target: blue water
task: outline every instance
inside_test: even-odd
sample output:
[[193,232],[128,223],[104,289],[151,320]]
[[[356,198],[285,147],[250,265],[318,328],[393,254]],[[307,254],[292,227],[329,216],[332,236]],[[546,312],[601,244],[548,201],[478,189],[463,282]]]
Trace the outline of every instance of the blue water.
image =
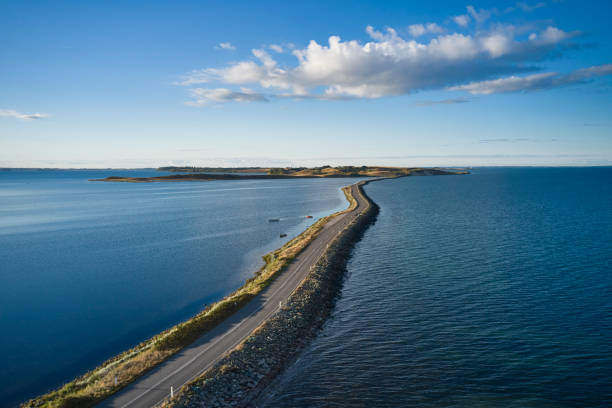
[[[54,387],[92,368],[109,357],[195,314],[207,304],[219,299],[238,287],[262,265],[261,256],[298,234],[318,218],[347,206],[340,187],[352,183],[352,179],[253,180],[169,183],[107,183],[86,181],[111,175],[146,176],[161,174],[152,170],[98,170],[76,171],[0,171],[0,406],[9,406]],[[268,218],[281,218],[280,223],[269,223]],[[279,233],[288,233],[287,238],[279,239]]]
[[474,170],[472,175],[457,177],[415,177],[371,183],[365,189],[382,208],[377,221],[358,244],[348,266],[348,275],[334,312],[319,336],[272,389],[266,403],[267,407],[612,407],[612,168],[491,168]]

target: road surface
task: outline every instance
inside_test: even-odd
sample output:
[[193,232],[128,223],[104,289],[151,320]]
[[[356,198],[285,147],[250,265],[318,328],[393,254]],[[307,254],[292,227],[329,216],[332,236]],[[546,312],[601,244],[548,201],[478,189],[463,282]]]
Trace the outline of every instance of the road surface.
[[368,206],[368,201],[360,192],[357,185],[351,185],[352,193],[358,204],[354,210],[337,216],[328,222],[320,233],[269,286],[237,312],[215,328],[202,336],[196,341],[156,367],[148,373],[98,405],[105,408],[112,407],[141,408],[154,406],[170,395],[171,386],[176,393],[182,386],[203,373],[249,336],[251,332],[263,323],[278,310],[279,304],[284,304],[292,293],[309,273],[311,266],[315,265],[331,241],[356,217]]

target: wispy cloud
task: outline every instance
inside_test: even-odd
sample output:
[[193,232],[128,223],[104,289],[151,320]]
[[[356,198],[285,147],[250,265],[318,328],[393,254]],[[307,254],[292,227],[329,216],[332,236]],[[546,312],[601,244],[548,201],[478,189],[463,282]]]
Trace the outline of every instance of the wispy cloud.
[[269,48],[274,51],[278,53],[282,53],[284,52],[284,48],[280,45],[276,44],[273,44],[269,45]]
[[513,76],[491,80],[475,82],[447,88],[452,91],[466,91],[472,94],[482,94],[486,95],[490,94],[516,92],[532,91],[555,88],[572,84],[585,82],[594,77],[608,75],[612,75],[612,64],[608,64],[576,70],[568,74],[561,74],[554,72],[533,74],[526,76]]
[[211,103],[236,102],[267,102],[268,100],[263,94],[255,92],[242,87],[241,91],[235,91],[225,88],[216,88],[212,89],[200,88],[191,89],[191,94],[194,100],[186,103],[189,105],[194,106],[200,106],[207,105]]
[[491,10],[483,9],[476,10],[474,7],[470,5],[471,6],[467,6],[467,10],[469,14],[476,22],[480,24],[483,23],[491,17],[492,12]]
[[483,139],[479,140],[479,143],[508,143],[525,142],[531,140],[528,138],[493,138],[489,139]]
[[455,99],[433,100],[427,101],[423,101],[415,103],[415,106],[423,107],[435,105],[446,105],[461,104],[470,102],[470,100],[463,98],[455,98]]
[[236,50],[236,47],[229,42],[221,42],[214,48],[218,49],[231,50]]
[[181,76],[179,81],[174,82],[173,85],[187,86],[196,85],[211,82],[212,78],[210,74],[204,70],[194,70]]
[[542,2],[540,2],[533,4],[529,4],[525,2],[517,2],[516,5],[517,8],[524,12],[531,12],[537,9],[542,8],[546,6],[546,3]]
[[439,34],[444,33],[445,30],[442,27],[435,23],[428,23],[426,24],[415,24],[408,26],[408,30],[411,36],[418,37],[428,33],[435,34]]
[[516,2],[515,5],[507,7],[501,11],[497,8],[485,9],[476,9],[474,6],[470,5],[466,7],[467,13],[452,17],[452,20],[457,24],[463,27],[467,27],[472,19],[478,24],[483,24],[494,16],[501,16],[518,10],[526,13],[530,13],[546,6],[545,2],[530,3],[524,2]]
[[470,19],[469,15],[465,14],[461,15],[455,16],[453,18],[453,21],[457,24],[462,27],[466,27],[469,25]]
[[0,109],[0,117],[5,117],[14,118],[22,120],[34,120],[43,119],[48,117],[51,115],[44,113],[22,113],[15,110],[7,109]]

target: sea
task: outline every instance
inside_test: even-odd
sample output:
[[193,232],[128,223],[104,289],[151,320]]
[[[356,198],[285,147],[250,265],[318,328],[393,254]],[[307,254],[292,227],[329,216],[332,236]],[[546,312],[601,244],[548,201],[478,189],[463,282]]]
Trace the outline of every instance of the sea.
[[143,177],[168,174],[150,169],[137,170],[0,170],[0,407],[12,407],[29,398],[53,389],[95,367],[105,360],[190,317],[239,287],[263,265],[262,256],[296,236],[319,218],[348,207],[340,187],[353,183],[356,179],[243,180],[152,183],[112,183],[88,181],[109,176]]
[[365,190],[380,207],[380,215],[355,247],[334,312],[318,336],[270,389],[259,407],[465,407],[612,408],[612,167],[586,168],[475,168],[466,176],[413,177],[381,181],[366,185]]

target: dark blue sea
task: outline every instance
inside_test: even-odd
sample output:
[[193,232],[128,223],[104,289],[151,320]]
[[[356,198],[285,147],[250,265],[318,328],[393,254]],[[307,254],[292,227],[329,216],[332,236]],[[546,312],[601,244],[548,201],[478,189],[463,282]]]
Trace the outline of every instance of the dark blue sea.
[[321,333],[273,387],[264,403],[265,407],[612,407],[612,168],[477,168],[468,176],[413,177],[371,183],[365,190],[381,207],[379,218],[356,246],[336,308]]
[[[216,301],[240,286],[263,264],[261,257],[301,232],[318,218],[348,206],[340,187],[355,182],[350,179],[251,180],[169,183],[108,183],[87,181],[112,175],[142,176],[161,175],[153,170],[53,170],[47,171],[0,171],[0,406],[10,406],[62,384],[94,367],[106,359],[195,314],[207,304]],[[268,218],[280,218],[280,223],[269,223]]]

